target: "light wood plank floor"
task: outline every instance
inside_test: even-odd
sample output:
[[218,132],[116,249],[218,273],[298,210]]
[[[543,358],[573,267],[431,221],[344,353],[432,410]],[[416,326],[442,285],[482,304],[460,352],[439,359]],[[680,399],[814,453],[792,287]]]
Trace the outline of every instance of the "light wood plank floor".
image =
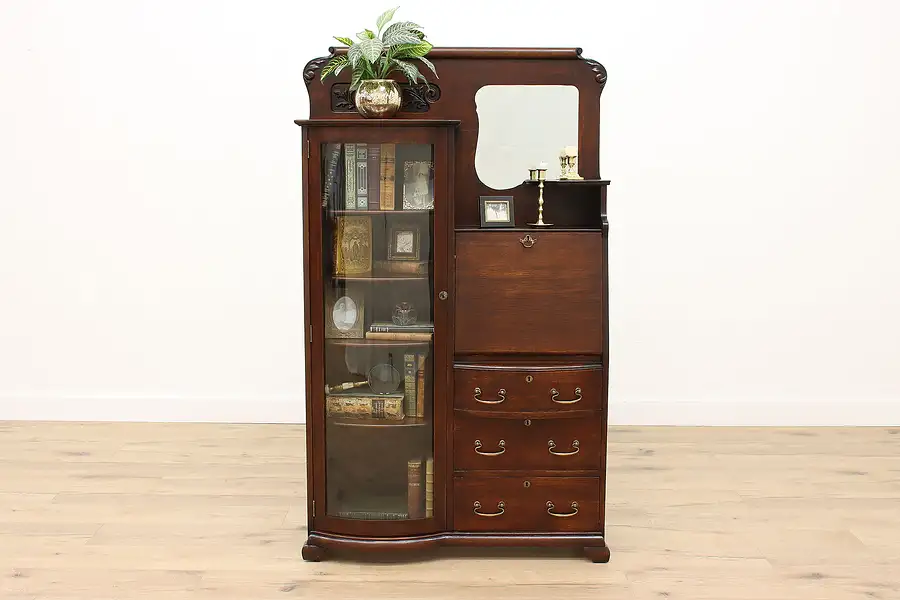
[[367,562],[343,559],[304,564],[298,553],[306,535],[304,434],[301,426],[252,425],[0,423],[0,597],[4,600],[99,599],[206,600],[382,598],[550,599],[725,600],[900,599],[900,429],[612,428],[610,435],[608,537],[613,556],[609,565],[595,565],[580,557],[557,552],[441,550],[429,554]]

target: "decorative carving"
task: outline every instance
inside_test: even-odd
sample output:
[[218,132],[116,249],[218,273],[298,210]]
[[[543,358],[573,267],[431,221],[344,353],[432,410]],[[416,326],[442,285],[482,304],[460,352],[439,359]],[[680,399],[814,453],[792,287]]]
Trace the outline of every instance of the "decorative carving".
[[607,72],[604,66],[600,62],[581,56],[581,49],[579,48],[577,52],[579,57],[590,67],[595,76],[595,80],[600,86],[600,92],[602,92],[607,80]]
[[[417,84],[413,85],[405,83],[399,84],[401,91],[401,112],[416,113],[428,112],[431,104],[439,100],[441,96],[440,88],[434,84]],[[336,113],[355,112],[354,94],[349,89],[349,83],[335,83],[331,89],[331,110]]]
[[325,57],[321,57],[310,60],[304,68],[303,75],[306,85],[308,86],[316,76],[317,72],[334,56],[333,54]]

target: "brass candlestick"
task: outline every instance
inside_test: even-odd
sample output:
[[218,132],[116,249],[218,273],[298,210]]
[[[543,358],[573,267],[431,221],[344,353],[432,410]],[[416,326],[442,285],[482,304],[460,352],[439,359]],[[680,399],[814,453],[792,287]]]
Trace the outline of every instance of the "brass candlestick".
[[533,223],[528,223],[529,226],[536,227],[547,227],[552,226],[552,224],[543,222],[543,205],[544,201],[543,196],[544,182],[546,179],[546,168],[537,168],[537,174],[539,194],[538,203],[539,209],[537,222]]

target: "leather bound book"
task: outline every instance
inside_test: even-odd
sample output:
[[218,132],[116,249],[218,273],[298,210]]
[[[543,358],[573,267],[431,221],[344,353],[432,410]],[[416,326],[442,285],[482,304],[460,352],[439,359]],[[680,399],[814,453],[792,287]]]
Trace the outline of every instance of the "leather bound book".
[[355,168],[356,144],[347,142],[344,146],[344,162],[345,192],[344,204],[341,208],[351,210],[356,208],[356,189]]
[[431,518],[434,516],[434,458],[428,458],[426,462],[425,479],[425,518]]
[[390,143],[383,143],[381,147],[380,180],[381,185],[380,194],[380,210],[394,210],[395,192],[395,162],[396,144]]
[[414,459],[408,461],[407,465],[408,485],[408,511],[410,519],[418,519],[424,517],[423,502],[422,459]]
[[[381,170],[381,144],[369,144],[368,149],[368,165],[367,169],[368,185],[368,210],[380,210]],[[361,206],[359,208],[367,208]]]
[[425,367],[426,355],[421,353],[418,357],[418,364],[416,380],[416,409],[415,416],[418,418],[424,418],[425,388]]
[[[412,416],[416,416],[416,368],[417,362],[415,354],[406,354],[404,357],[404,383],[405,405],[406,414]],[[384,334],[388,336],[393,334]]]
[[368,210],[368,183],[369,179],[367,174],[368,164],[368,143],[357,143],[356,146],[355,174],[356,188],[356,204],[350,208]]

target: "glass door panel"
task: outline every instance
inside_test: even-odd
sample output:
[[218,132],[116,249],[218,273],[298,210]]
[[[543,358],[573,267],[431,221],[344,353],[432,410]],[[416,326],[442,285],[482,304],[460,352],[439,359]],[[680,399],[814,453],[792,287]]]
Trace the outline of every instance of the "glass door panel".
[[433,518],[434,447],[433,418],[434,302],[434,145],[378,142],[322,143],[323,258],[325,346],[324,350],[326,489],[326,515],[335,518],[384,521]]

